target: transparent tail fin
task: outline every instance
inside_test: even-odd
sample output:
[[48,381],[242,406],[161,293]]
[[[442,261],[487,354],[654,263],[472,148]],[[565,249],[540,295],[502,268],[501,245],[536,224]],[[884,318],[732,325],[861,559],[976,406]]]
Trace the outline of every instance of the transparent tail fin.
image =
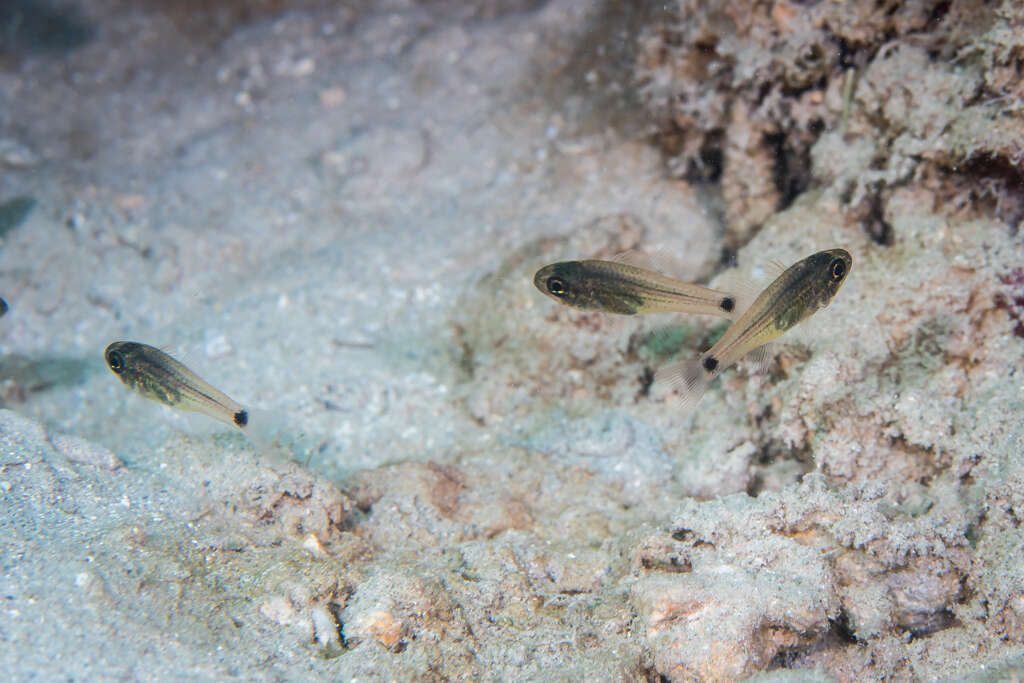
[[259,453],[267,460],[268,464],[296,462],[304,466],[308,465],[314,451],[313,439],[304,431],[289,424],[277,411],[247,409],[248,417],[246,425],[240,428]]
[[655,384],[662,386],[664,391],[673,393],[681,408],[688,409],[694,407],[699,403],[711,381],[716,375],[715,370],[705,370],[705,355],[694,359],[672,364],[659,369],[655,375]]

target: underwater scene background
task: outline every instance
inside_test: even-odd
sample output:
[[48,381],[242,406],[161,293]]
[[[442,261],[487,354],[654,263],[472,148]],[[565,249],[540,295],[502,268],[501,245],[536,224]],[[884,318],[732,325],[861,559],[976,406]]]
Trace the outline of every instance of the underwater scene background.
[[[249,2],[10,0],[0,4],[0,424],[0,667],[15,679],[256,680],[1012,680],[1024,675],[1024,140],[1024,7],[1018,2],[621,2],[614,0],[254,0]],[[630,258],[679,281],[738,292],[747,305],[786,268],[819,251],[842,248],[853,258],[841,292],[771,346],[764,362],[724,368],[696,405],[680,402],[658,371],[708,352],[731,321],[682,313],[624,315],[565,307],[533,286],[537,269],[566,260]],[[247,409],[244,426],[149,401],[110,373],[103,350],[121,339],[154,346]]]

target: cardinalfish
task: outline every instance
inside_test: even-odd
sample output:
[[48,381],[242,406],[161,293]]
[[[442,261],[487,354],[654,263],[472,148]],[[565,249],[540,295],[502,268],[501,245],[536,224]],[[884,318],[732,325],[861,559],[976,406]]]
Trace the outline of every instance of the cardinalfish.
[[748,353],[760,348],[762,354],[767,352],[764,346],[819,310],[827,307],[842,285],[853,263],[849,253],[842,249],[832,249],[817,253],[798,262],[787,269],[758,296],[750,306],[726,331],[716,344],[696,359],[675,365],[658,372],[655,378],[669,384],[687,405],[696,404],[712,380],[726,368],[732,365]]
[[130,341],[120,341],[109,344],[104,353],[107,364],[126,386],[145,397],[176,409],[202,413],[226,424],[245,430],[249,422],[249,411],[201,378],[181,363],[155,347]]
[[582,310],[630,315],[663,312],[679,312],[733,318],[736,305],[736,297],[729,293],[669,278],[653,271],[616,261],[583,260],[561,262],[545,266],[534,275],[534,284],[542,293],[563,304]]

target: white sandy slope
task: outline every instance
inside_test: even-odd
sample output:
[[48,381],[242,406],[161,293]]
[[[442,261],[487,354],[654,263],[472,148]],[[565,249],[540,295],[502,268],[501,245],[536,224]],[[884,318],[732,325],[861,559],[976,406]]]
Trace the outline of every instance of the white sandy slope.
[[[909,198],[893,206],[898,245],[882,251],[842,218],[830,194],[808,196],[770,224],[739,257],[748,266],[841,244],[855,252],[854,274],[822,322],[782,356],[773,377],[727,373],[692,416],[643,391],[645,334],[666,320],[611,320],[561,309],[531,288],[531,269],[544,262],[639,247],[671,256],[677,276],[699,279],[715,272],[722,231],[699,190],[668,179],[638,112],[608,108],[608,92],[629,100],[628,34],[599,25],[599,3],[371,3],[343,8],[310,4],[215,27],[112,1],[89,5],[95,39],[69,55],[30,54],[0,70],[2,134],[34,152],[35,165],[3,167],[0,192],[35,196],[40,204],[0,249],[0,293],[12,307],[0,321],[7,412],[0,413],[4,669],[20,677],[259,679],[404,679],[427,670],[456,679],[596,679],[743,675],[768,667],[780,651],[837,670],[861,671],[861,660],[913,661],[922,677],[1014,657],[962,585],[990,597],[992,615],[1012,622],[1016,602],[1014,561],[1012,514],[973,551],[967,537],[982,508],[1010,496],[1020,467],[1019,389],[998,381],[1020,344],[992,298],[1020,240],[985,222],[951,227]],[[262,460],[241,436],[206,420],[190,420],[128,392],[102,364],[102,349],[117,338],[160,345],[238,400],[269,413],[267,428],[302,438],[308,469]],[[687,354],[710,332],[707,321],[688,321]],[[956,383],[963,402],[927,403],[945,383]],[[924,285],[934,293],[915,306],[904,294]],[[935,335],[957,345],[950,356],[932,347]],[[863,640],[841,641],[840,618]]]

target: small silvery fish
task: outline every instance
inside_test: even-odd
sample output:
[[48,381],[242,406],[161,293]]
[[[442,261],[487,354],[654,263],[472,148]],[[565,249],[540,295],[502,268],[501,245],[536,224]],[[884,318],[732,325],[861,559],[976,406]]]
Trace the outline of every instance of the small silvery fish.
[[710,383],[718,374],[750,352],[772,341],[817,311],[826,308],[843,283],[852,265],[852,257],[844,249],[832,249],[817,253],[798,262],[786,270],[760,294],[746,311],[728,329],[716,344],[697,359],[671,366],[657,373],[656,380],[668,383],[679,395],[683,403],[688,405],[697,403]]
[[108,367],[131,389],[150,399],[179,410],[199,412],[232,426],[245,430],[249,422],[249,412],[242,406],[206,382],[178,361],[157,348],[144,344],[120,340],[109,345],[104,354]]
[[0,316],[4,315],[8,310],[9,310],[8,305],[4,299],[0,298]]
[[544,294],[561,303],[578,309],[628,315],[664,312],[679,312],[733,318],[736,305],[736,297],[732,294],[669,278],[653,271],[614,261],[583,260],[561,262],[545,266],[534,275],[534,285]]

